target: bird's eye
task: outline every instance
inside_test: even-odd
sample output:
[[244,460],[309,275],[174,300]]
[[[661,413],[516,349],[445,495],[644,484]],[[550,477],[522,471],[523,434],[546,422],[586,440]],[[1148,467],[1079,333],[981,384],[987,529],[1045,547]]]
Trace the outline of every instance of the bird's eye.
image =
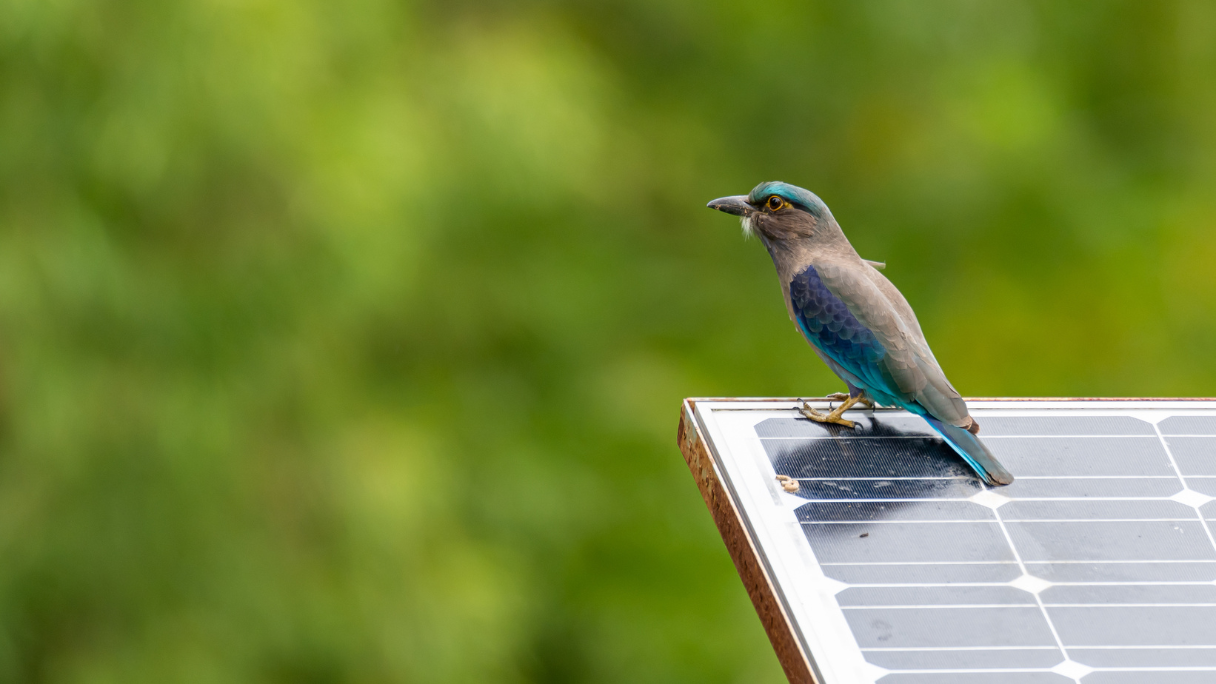
[[772,211],[776,211],[781,209],[785,204],[784,200],[778,196],[774,195],[769,197],[767,204],[768,208]]

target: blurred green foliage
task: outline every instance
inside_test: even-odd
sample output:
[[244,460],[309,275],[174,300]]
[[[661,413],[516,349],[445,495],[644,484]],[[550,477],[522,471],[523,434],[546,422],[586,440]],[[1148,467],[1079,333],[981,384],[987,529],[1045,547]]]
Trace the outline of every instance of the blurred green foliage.
[[820,193],[864,256],[882,261],[913,304],[951,380],[968,395],[1213,395],[1216,370],[1216,6],[1206,2],[777,2],[750,4],[659,1],[476,3],[0,0],[0,682],[780,682],[781,672],[673,441],[682,396],[819,394],[842,389],[788,324],[767,255],[705,201],[778,178]]

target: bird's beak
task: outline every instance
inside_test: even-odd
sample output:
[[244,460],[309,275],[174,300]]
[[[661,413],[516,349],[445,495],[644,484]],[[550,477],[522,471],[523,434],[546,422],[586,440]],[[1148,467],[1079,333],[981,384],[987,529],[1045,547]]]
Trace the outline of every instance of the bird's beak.
[[707,204],[707,207],[721,211],[730,214],[742,217],[746,217],[755,212],[755,208],[748,203],[746,196],[730,196],[713,200]]

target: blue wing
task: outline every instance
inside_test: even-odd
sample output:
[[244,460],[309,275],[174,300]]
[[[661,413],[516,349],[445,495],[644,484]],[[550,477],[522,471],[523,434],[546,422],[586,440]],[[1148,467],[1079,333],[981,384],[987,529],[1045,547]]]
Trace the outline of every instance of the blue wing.
[[888,353],[876,336],[856,318],[843,301],[828,289],[813,266],[809,267],[795,276],[790,284],[790,299],[797,323],[804,335],[813,346],[860,381],[860,386],[881,403],[894,403],[919,413],[925,412],[920,406],[913,407],[899,398],[902,394],[882,362]]

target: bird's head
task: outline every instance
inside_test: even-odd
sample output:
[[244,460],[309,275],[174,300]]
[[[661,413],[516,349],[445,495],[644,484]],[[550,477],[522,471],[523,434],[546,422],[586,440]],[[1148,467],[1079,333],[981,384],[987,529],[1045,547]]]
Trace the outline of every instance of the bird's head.
[[815,238],[824,235],[832,221],[831,214],[825,204],[814,194],[802,188],[778,181],[760,183],[747,195],[723,197],[709,202],[707,206],[740,217],[744,230],[748,235],[759,233],[767,243],[781,243]]

